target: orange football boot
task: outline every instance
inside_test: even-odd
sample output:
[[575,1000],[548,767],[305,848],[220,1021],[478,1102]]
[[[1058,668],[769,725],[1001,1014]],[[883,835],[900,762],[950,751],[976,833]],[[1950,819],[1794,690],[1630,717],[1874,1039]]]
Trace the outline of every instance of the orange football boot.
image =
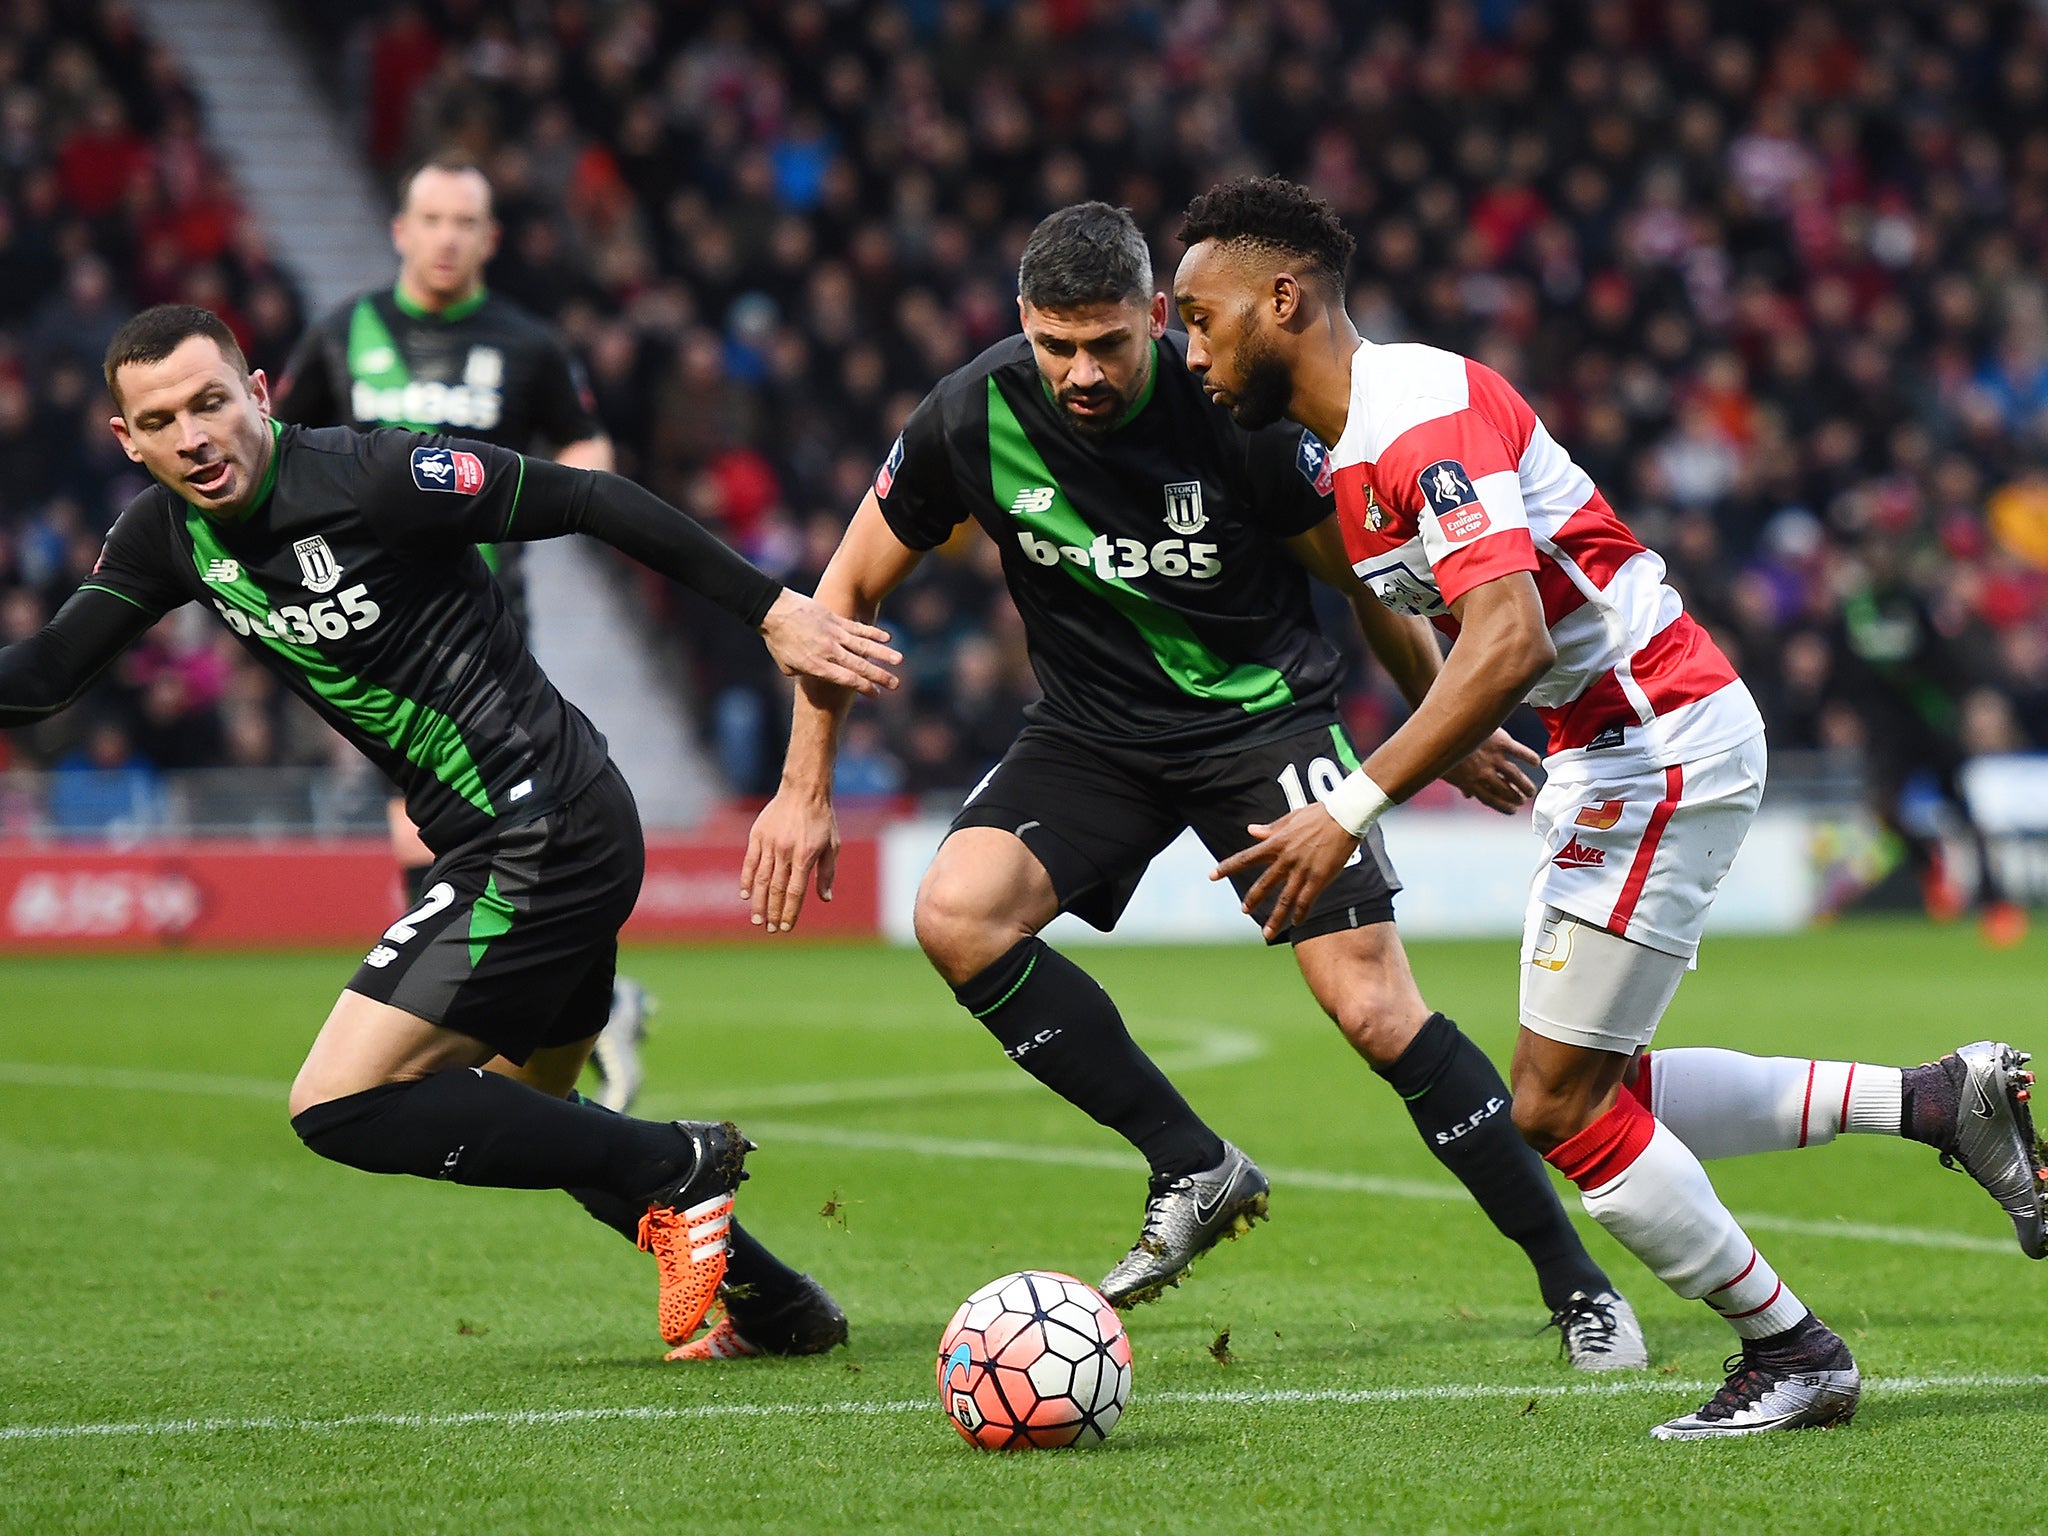
[[698,1153],[690,1173],[653,1198],[639,1228],[638,1246],[656,1256],[659,1272],[658,1323],[665,1342],[678,1346],[695,1334],[715,1300],[727,1266],[729,1229],[736,1187],[745,1177],[744,1158],[753,1147],[732,1122],[676,1122],[677,1128],[692,1138]]

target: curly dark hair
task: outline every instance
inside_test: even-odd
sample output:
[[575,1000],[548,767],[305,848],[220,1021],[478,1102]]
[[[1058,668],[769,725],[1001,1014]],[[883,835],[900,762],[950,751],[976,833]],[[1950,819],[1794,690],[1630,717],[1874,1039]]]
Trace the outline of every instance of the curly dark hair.
[[1185,249],[1205,240],[1266,247],[1298,260],[1341,293],[1356,243],[1327,202],[1300,185],[1278,176],[1247,176],[1223,182],[1196,196],[1186,207],[1178,236]]

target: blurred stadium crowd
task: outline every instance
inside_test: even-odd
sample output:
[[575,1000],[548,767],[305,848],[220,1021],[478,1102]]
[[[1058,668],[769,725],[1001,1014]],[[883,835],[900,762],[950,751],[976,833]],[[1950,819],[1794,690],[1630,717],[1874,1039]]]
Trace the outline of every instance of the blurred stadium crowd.
[[[491,285],[555,320],[583,356],[624,470],[716,526],[760,564],[811,583],[903,417],[935,379],[1014,328],[1014,261],[1032,222],[1055,205],[1099,196],[1133,208],[1168,279],[1179,205],[1213,178],[1255,168],[1298,176],[1332,199],[1362,240],[1351,303],[1362,332],[1468,350],[1508,374],[1671,569],[1763,702],[1776,745],[1864,758],[1890,802],[1940,793],[1964,755],[2048,746],[2048,20],[2021,1],[1757,6],[1704,0],[1343,4],[1333,0],[906,0],[902,3],[309,3],[291,8],[332,60],[380,171],[456,146],[488,167],[505,233]],[[16,635],[72,580],[131,483],[97,424],[96,346],[129,305],[176,294],[222,306],[262,364],[278,364],[299,316],[208,155],[183,88],[113,4],[75,14],[15,0],[0,66],[0,466],[0,629]],[[970,785],[1005,745],[1032,684],[991,546],[963,536],[892,605],[913,684],[885,708],[857,712],[843,771],[846,790],[922,792]],[[168,761],[322,750],[245,724],[251,682],[209,641],[181,650],[182,630],[126,670],[117,718],[140,750]],[[785,706],[757,649],[652,584],[646,599],[689,640],[707,736],[741,791],[772,788]],[[1362,666],[1347,705],[1359,735],[1376,740],[1399,718],[1391,689]]]
[[[128,7],[14,0],[0,9],[0,461],[0,644],[31,634],[92,568],[105,530],[143,483],[109,436],[100,361],[113,330],[136,306],[173,299],[202,303],[224,315],[258,366],[280,367],[301,326],[299,302],[206,140],[199,112],[172,59],[146,41]],[[326,761],[333,753],[330,735],[216,633],[220,626],[194,609],[169,618],[101,683],[92,707],[28,732],[0,736],[0,762],[53,766],[61,770],[48,811],[61,828],[150,820],[161,768]],[[12,825],[17,806],[0,796],[0,825]]]

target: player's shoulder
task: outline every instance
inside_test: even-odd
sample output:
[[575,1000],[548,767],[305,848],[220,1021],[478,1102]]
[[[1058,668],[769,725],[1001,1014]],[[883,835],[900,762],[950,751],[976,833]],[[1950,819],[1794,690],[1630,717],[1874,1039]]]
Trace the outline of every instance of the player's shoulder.
[[1474,371],[1484,366],[1461,354],[1423,343],[1405,342],[1372,345],[1368,366],[1363,370],[1363,406],[1371,426],[1368,458],[1377,460],[1418,429],[1456,416],[1473,404]]
[[494,291],[487,290],[482,304],[470,317],[479,330],[489,330],[516,344],[552,349],[561,346],[556,334],[546,321],[515,301]]
[[323,455],[352,456],[359,451],[362,440],[386,429],[360,430],[347,425],[334,425],[314,427],[287,424],[281,430],[279,438],[280,451],[305,452]]
[[988,379],[1005,375],[1036,377],[1037,366],[1029,339],[1020,332],[998,340],[968,362],[941,380],[931,391],[932,397],[946,399],[985,393]]
[[1008,376],[1013,388],[1036,378],[1036,365],[1028,339],[1020,333],[1000,340],[932,386],[912,418],[916,429],[910,436],[929,445],[934,438],[949,438],[958,432],[974,436],[986,430],[986,407],[990,380]]

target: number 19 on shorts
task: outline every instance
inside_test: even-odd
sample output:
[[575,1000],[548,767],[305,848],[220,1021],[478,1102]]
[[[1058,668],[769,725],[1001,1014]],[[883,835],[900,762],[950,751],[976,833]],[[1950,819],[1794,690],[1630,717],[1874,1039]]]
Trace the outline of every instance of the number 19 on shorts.
[[[1313,792],[1314,800],[1319,803],[1327,801],[1345,778],[1344,770],[1329,756],[1315,756],[1308,765],[1308,789],[1304,788],[1301,772],[1297,764],[1289,763],[1278,776],[1277,781],[1290,810],[1301,810],[1310,803],[1309,792]],[[1345,868],[1358,863],[1363,853],[1362,845],[1348,859]]]

